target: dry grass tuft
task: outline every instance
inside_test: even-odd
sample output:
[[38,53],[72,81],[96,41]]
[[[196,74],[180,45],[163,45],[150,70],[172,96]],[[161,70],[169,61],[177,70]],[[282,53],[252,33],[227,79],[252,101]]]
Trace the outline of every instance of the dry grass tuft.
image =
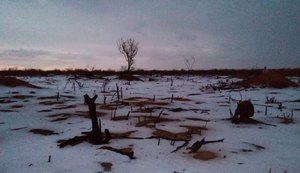
[[160,138],[161,138],[173,140],[189,140],[191,138],[191,134],[190,131],[175,133],[164,130],[157,129],[152,133],[155,137]]

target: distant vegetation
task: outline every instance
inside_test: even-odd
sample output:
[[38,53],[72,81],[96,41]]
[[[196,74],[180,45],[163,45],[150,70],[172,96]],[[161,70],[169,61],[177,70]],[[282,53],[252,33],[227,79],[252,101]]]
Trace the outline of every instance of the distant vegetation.
[[[73,75],[89,77],[98,76],[119,75],[124,74],[124,71],[105,70],[101,70],[93,69],[92,70],[86,69],[70,69],[60,70],[56,69],[52,70],[30,69],[26,69],[22,70],[14,68],[12,69],[5,69],[0,71],[0,76],[36,76],[59,75]],[[261,73],[263,69],[222,69],[200,70],[185,70],[136,70],[131,72],[132,74],[139,75],[228,75],[242,78],[247,77],[253,75],[257,75]],[[281,74],[287,76],[300,76],[300,68],[295,68],[293,69],[270,69],[270,70]]]

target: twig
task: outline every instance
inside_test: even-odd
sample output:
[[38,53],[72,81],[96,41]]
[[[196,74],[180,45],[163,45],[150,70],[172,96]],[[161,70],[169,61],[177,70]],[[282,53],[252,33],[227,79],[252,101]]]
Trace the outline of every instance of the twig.
[[196,141],[192,146],[187,148],[188,149],[192,150],[188,153],[194,153],[198,151],[203,145],[210,143],[217,143],[225,141],[223,140],[225,139],[215,140],[209,141],[205,141],[205,138],[204,138],[200,141]]
[[182,148],[188,145],[189,144],[189,140],[186,140],[183,145],[179,146],[174,150],[170,153],[175,153],[176,152]]

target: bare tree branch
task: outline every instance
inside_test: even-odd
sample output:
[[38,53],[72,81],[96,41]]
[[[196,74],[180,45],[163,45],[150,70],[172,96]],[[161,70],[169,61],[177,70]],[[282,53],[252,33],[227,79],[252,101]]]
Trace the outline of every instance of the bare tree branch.
[[125,59],[127,63],[127,72],[130,72],[132,69],[134,62],[135,64],[135,59],[134,59],[137,54],[138,50],[138,43],[134,38],[130,38],[125,40],[122,38],[118,41],[117,46],[118,50],[122,53],[125,58]]

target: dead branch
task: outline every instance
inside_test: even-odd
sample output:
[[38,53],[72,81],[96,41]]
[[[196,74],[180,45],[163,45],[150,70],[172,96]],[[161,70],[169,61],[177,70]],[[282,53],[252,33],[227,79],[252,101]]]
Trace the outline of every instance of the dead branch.
[[188,145],[189,144],[189,140],[186,140],[183,145],[179,146],[174,150],[170,153],[175,153],[176,152],[182,148]]
[[88,138],[90,133],[89,134],[81,136],[76,136],[70,139],[66,140],[58,141],[59,144],[57,145],[61,148],[63,148],[68,145],[74,146],[83,142],[84,140],[85,142]]
[[159,138],[172,141],[187,141],[184,139],[176,139],[169,137],[155,136],[151,136],[149,137],[144,138],[147,139],[159,139]]
[[225,139],[215,140],[209,141],[205,141],[205,138],[204,138],[200,141],[196,141],[192,146],[187,148],[188,149],[192,150],[188,153],[194,153],[198,151],[203,145],[210,143],[217,143],[225,141],[223,140]]
[[104,149],[118,153],[122,155],[128,156],[130,159],[134,159],[136,158],[132,155],[134,155],[134,150],[133,152],[131,148],[128,148],[118,149],[108,146],[104,146],[97,149]]

